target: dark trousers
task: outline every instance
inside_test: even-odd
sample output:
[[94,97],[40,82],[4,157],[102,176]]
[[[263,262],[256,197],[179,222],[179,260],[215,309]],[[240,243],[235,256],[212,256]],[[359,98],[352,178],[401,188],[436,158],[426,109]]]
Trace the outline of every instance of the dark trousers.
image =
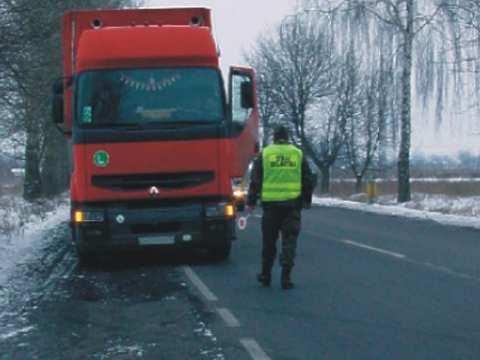
[[293,268],[296,250],[297,239],[300,231],[301,223],[301,210],[293,207],[269,206],[263,208],[262,226],[263,244],[262,259],[264,267],[271,268],[275,260],[277,250],[275,246],[280,233],[282,238],[282,250],[280,256],[280,262],[282,267],[289,268]]

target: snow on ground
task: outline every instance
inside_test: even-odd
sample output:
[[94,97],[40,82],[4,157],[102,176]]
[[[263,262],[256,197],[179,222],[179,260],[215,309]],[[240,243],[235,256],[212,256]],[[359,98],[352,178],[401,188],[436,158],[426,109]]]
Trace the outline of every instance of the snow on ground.
[[16,157],[24,153],[26,141],[26,134],[23,132],[17,132],[4,137],[0,138],[0,146],[1,152],[12,157]]
[[[343,200],[326,197],[314,197],[313,203],[322,206],[339,207],[349,209],[389,215],[420,219],[428,219],[446,225],[469,227],[480,229],[480,197],[452,197],[444,195],[422,194],[414,193],[411,201],[401,204],[396,204],[396,197],[393,195],[388,195],[382,196],[377,199],[377,203],[371,204],[363,202]],[[365,197],[356,195],[352,197],[362,199]]]
[[11,134],[10,136],[6,137],[0,139],[0,148],[2,153],[10,157],[15,158],[20,157],[24,153],[25,149],[26,139],[26,135],[20,131],[19,133]]
[[[461,197],[436,194],[412,193],[412,200],[400,206],[410,209],[423,210],[431,212],[438,212],[444,214],[467,216],[475,218],[480,216],[480,196]],[[379,204],[386,205],[397,205],[396,195],[386,195],[380,196],[377,201]]]
[[[422,177],[418,178],[412,177],[409,182],[426,183],[436,182],[449,183],[461,183],[480,182],[480,178],[476,177],[453,177],[449,178],[441,177]],[[355,179],[347,178],[343,178],[341,179],[332,179],[330,183],[355,183],[356,181]],[[389,178],[385,179],[379,178],[375,178],[375,182],[379,183],[388,182],[395,182],[398,180],[395,178]]]
[[16,266],[25,261],[36,253],[41,247],[49,239],[43,236],[44,232],[55,227],[62,222],[68,220],[70,208],[69,201],[67,195],[62,196],[54,200],[47,200],[40,203],[30,204],[17,195],[10,196],[4,196],[0,198],[0,217],[2,221],[0,228],[0,288],[9,277],[12,271]]

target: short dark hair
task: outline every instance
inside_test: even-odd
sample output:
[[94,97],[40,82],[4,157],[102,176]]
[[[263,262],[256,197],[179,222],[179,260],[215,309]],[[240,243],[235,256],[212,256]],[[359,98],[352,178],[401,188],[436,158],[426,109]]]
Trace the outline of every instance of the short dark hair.
[[283,141],[288,141],[289,137],[289,132],[287,128],[286,127],[282,125],[279,125],[275,127],[273,131],[273,140],[274,142]]

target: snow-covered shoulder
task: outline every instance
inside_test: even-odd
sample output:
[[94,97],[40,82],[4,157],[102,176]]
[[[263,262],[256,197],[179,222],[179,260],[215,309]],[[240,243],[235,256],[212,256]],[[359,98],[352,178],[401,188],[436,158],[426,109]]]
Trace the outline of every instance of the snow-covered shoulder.
[[447,214],[438,213],[426,210],[423,210],[407,208],[400,204],[392,205],[369,204],[326,197],[319,197],[315,196],[312,202],[316,205],[322,206],[337,207],[374,213],[386,215],[399,216],[418,219],[428,219],[444,225],[467,227],[480,229],[480,218],[471,216],[467,216]]
[[0,203],[0,215],[3,219],[3,227],[0,227],[0,287],[10,276],[15,268],[40,252],[40,249],[50,240],[44,236],[47,231],[57,226],[61,223],[68,220],[70,208],[68,197],[65,195],[53,200],[47,200],[40,203],[29,203],[23,200],[20,196],[2,197]]

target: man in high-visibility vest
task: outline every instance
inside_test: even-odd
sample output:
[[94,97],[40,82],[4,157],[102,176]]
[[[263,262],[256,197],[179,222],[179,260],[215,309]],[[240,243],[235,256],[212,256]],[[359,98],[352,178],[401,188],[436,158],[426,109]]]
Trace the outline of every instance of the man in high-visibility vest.
[[281,283],[282,289],[291,289],[293,285],[291,278],[291,271],[294,265],[297,239],[300,231],[301,223],[301,209],[310,207],[312,194],[315,183],[315,179],[301,150],[288,142],[289,137],[288,130],[283,126],[279,126],[274,129],[273,138],[274,144],[265,147],[255,162],[252,172],[247,201],[247,211],[252,212],[260,196],[263,209],[262,226],[263,243],[262,256],[262,269],[257,279],[263,286],[268,287],[271,283],[271,272],[276,256],[276,243],[280,232],[282,236],[282,249],[280,257],[280,261],[282,268]]

